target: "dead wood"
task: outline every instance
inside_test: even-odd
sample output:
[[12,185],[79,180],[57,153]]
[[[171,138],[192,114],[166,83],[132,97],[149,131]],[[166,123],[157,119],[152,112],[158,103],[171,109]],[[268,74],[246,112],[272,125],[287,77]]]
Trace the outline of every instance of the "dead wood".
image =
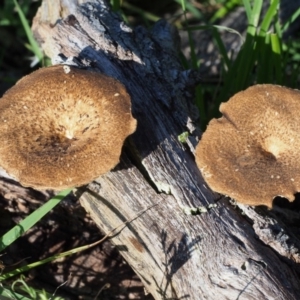
[[[197,72],[183,69],[178,58],[179,39],[176,30],[164,21],[157,22],[150,31],[142,27],[131,28],[125,24],[117,14],[113,13],[104,1],[44,0],[33,22],[34,34],[45,52],[55,63],[66,63],[104,73],[120,80],[127,88],[132,98],[133,114],[138,121],[138,129],[129,139],[123,151],[120,164],[112,171],[78,191],[78,197],[97,225],[106,233],[128,220],[138,216],[110,239],[119,249],[122,255],[142,280],[147,290],[157,299],[296,299],[300,293],[298,239],[279,217],[277,212],[243,206],[239,208],[230,204],[228,199],[220,198],[216,206],[207,213],[195,216],[185,214],[182,208],[205,206],[219,198],[207,188],[194,162],[193,148],[200,134],[196,126],[197,116],[191,92],[200,77]],[[178,135],[187,130],[190,135],[187,145],[178,142]],[[299,221],[299,217],[295,212],[294,219]]]

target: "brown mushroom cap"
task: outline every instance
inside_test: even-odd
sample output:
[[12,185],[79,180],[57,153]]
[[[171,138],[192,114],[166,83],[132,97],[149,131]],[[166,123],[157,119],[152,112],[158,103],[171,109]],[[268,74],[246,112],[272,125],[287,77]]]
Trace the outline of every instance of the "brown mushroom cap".
[[68,66],[59,65],[41,69],[21,79],[16,85],[6,92],[0,101],[0,165],[10,175],[19,181],[22,185],[42,189],[48,188],[55,189],[63,189],[88,183],[114,167],[119,161],[122,146],[126,137],[136,130],[136,121],[131,114],[131,100],[124,86],[116,80],[102,74],[86,71]]
[[300,123],[299,119],[300,103],[300,91],[274,85],[264,84],[266,85],[256,85],[236,94],[226,103],[221,103],[220,110],[224,117],[211,120],[196,150],[196,162],[210,188],[215,191],[229,196],[242,203],[250,205],[265,205],[271,208],[273,197],[281,196],[293,201],[295,193],[300,191]]

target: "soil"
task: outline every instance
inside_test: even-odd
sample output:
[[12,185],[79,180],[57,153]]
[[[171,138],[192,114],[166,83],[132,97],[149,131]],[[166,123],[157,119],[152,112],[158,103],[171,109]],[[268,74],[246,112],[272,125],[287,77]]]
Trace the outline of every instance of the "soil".
[[[154,298],[150,295],[146,295],[143,285],[112,244],[107,240],[102,243],[85,251],[64,258],[54,262],[46,264],[26,273],[26,282],[31,286],[39,289],[43,289],[52,294],[59,295],[66,299],[100,299],[104,300],[119,299],[141,299],[150,300]],[[74,195],[69,195],[37,224],[5,250],[1,257],[3,268],[3,273],[62,252],[100,240],[104,235],[87,214]],[[4,234],[17,223],[39,207],[53,195],[52,191],[39,192],[29,188],[24,188],[17,183],[8,179],[0,178],[0,235]]]

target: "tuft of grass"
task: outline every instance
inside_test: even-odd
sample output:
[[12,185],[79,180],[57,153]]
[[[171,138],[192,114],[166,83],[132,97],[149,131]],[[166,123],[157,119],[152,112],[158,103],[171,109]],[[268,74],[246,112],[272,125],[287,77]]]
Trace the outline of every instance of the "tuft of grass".
[[44,204],[43,206],[36,210],[6,233],[0,238],[0,252],[1,252],[12,243],[31,228],[32,227],[43,217],[52,210],[55,206],[59,204],[63,198],[64,198],[70,193],[72,189],[66,189],[55,196]]
[[[1,252],[14,242],[31,228],[47,214],[67,196],[71,191],[71,189],[66,189],[58,194],[48,201],[41,207],[33,212],[1,237],[0,238],[0,250]],[[0,297],[2,300],[1,296],[6,297],[13,297],[9,299],[50,299],[47,295],[46,291],[38,291],[30,287],[26,284],[24,280],[17,280],[11,287],[7,286],[5,280],[13,276],[20,274],[44,263],[55,259],[58,257],[53,257],[52,260],[43,260],[46,262],[41,262],[25,266],[4,274],[0,275]],[[31,298],[28,298],[19,293],[22,291],[16,292],[14,287],[16,283],[22,283],[25,290]]]
[[[263,83],[270,83],[288,86],[295,87],[297,76],[299,69],[299,58],[293,60],[291,56],[292,49],[283,41],[283,34],[288,28],[287,24],[282,25],[279,21],[279,0],[272,0],[264,16],[262,10],[263,0],[243,0],[248,23],[246,36],[241,48],[235,55],[229,56],[226,51],[220,35],[220,27],[215,25],[210,25],[216,45],[218,46],[222,63],[222,71],[219,84],[216,92],[213,96],[213,100],[209,106],[203,97],[200,84],[200,91],[196,91],[196,103],[200,111],[201,119],[201,126],[203,130],[210,119],[219,116],[218,110],[220,103],[226,101],[234,94],[254,84]],[[300,14],[300,7],[291,17],[288,23],[290,25]],[[205,27],[187,27],[188,32],[204,28]]]
[[41,63],[44,57],[44,56],[38,44],[34,38],[28,21],[26,18],[24,13],[17,1],[18,0],[13,0],[13,2],[14,4],[20,19],[22,25],[26,34],[29,44],[28,48],[29,48],[30,51],[32,51],[40,63]]
[[35,1],[27,0],[3,0],[0,5],[0,85],[0,96],[21,77],[31,72],[33,67],[36,66],[39,61],[43,64],[45,63],[45,59],[37,44],[33,38],[30,28],[30,23],[28,20],[32,19],[38,7],[40,0]]
[[0,298],[3,299],[25,300],[30,300],[34,299],[39,300],[50,300],[48,299],[57,300],[63,300],[63,298],[56,296],[53,294],[48,293],[44,290],[39,290],[29,286],[28,285],[25,281],[25,280],[24,276],[21,276],[21,278],[14,281],[11,286],[5,287],[7,286],[0,286]]

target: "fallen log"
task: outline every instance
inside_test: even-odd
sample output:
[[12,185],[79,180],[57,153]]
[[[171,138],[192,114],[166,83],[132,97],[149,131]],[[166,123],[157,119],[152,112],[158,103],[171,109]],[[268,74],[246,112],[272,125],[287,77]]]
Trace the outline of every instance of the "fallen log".
[[[163,20],[156,23],[150,31],[142,27],[130,28],[116,13],[112,12],[105,1],[44,0],[33,22],[33,33],[44,51],[54,64],[61,63],[72,65],[103,73],[116,78],[125,85],[132,99],[132,112],[138,122],[137,131],[128,139],[121,156],[121,161],[115,169],[77,191],[81,203],[102,231],[107,233],[124,222],[128,221],[111,239],[124,258],[142,280],[147,290],[156,299],[297,299],[300,292],[299,267],[299,241],[293,230],[283,221],[290,212],[295,221],[299,220],[298,214],[278,208],[271,210],[232,204],[229,200],[210,191],[203,180],[194,160],[194,148],[201,134],[197,126],[197,110],[193,103],[193,87],[201,81],[197,71],[183,69],[178,56],[179,39],[176,30]],[[186,213],[193,207],[200,207],[198,213],[217,201],[217,207],[211,206],[208,212],[195,215]],[[178,136],[185,132],[189,133],[186,143],[180,142]]]

